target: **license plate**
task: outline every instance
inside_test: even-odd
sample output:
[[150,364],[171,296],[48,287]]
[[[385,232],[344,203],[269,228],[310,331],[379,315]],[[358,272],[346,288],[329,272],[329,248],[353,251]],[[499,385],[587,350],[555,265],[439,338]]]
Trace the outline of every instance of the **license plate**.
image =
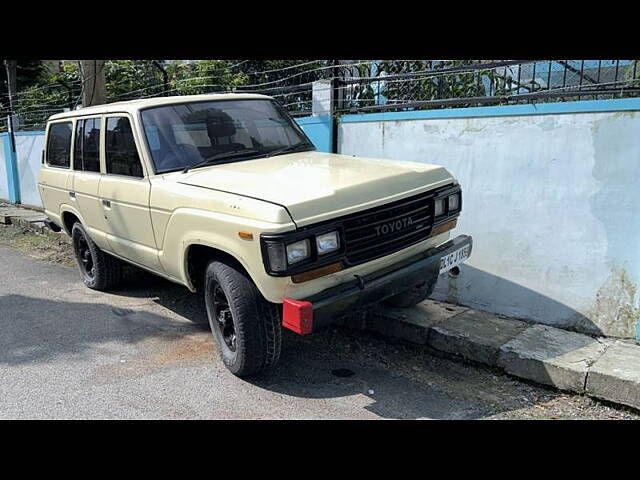
[[445,256],[441,257],[440,264],[440,268],[439,273],[441,274],[446,272],[463,262],[468,258],[469,254],[469,245],[467,245]]

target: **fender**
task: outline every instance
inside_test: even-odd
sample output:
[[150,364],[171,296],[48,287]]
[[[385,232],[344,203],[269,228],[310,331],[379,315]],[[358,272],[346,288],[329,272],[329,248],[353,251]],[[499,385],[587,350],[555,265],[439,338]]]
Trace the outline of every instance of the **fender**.
[[[238,261],[248,273],[251,279],[264,297],[273,302],[281,302],[284,291],[290,282],[289,278],[275,278],[267,275],[264,267],[260,245],[260,233],[266,231],[277,233],[295,229],[295,224],[273,224],[217,212],[196,209],[180,208],[172,213],[165,230],[162,248],[159,252],[159,260],[167,274],[177,279],[193,292],[194,288],[189,278],[187,266],[187,252],[192,245],[201,245],[216,249],[229,255]],[[253,239],[244,239],[239,236],[240,231],[253,234]]]

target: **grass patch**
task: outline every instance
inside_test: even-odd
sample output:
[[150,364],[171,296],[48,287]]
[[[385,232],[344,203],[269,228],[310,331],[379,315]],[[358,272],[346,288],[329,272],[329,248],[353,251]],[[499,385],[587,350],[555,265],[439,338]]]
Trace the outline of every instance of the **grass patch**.
[[32,257],[54,263],[70,266],[75,266],[76,264],[72,249],[71,240],[66,234],[53,232],[41,233],[34,230],[12,225],[0,225],[0,245],[14,248],[23,252]]

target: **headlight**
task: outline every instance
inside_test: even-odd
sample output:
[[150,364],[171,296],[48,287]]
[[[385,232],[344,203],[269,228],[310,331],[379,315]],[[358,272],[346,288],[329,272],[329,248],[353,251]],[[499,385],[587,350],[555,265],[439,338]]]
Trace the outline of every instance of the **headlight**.
[[287,260],[290,265],[301,261],[309,258],[310,254],[310,243],[308,239],[304,239],[304,240],[293,243],[286,246]]
[[337,231],[333,231],[324,234],[318,235],[316,239],[317,250],[319,255],[322,255],[339,249],[339,236]]
[[286,258],[285,253],[285,248],[284,244],[280,243],[268,243],[267,246],[267,251],[269,260],[269,264],[272,271],[277,272],[281,272],[286,270],[287,266]]
[[436,199],[435,201],[434,216],[437,217],[443,215],[445,211],[444,204],[444,199],[440,198],[442,199]]
[[459,209],[460,205],[460,197],[458,193],[455,194],[448,197],[448,208],[449,212],[455,211]]

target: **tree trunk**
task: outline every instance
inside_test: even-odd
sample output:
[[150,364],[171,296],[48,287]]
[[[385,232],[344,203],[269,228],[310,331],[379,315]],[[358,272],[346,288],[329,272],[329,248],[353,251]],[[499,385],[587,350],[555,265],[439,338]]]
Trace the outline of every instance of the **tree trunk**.
[[82,60],[83,86],[83,107],[102,104],[106,103],[106,84],[104,72],[105,60]]

